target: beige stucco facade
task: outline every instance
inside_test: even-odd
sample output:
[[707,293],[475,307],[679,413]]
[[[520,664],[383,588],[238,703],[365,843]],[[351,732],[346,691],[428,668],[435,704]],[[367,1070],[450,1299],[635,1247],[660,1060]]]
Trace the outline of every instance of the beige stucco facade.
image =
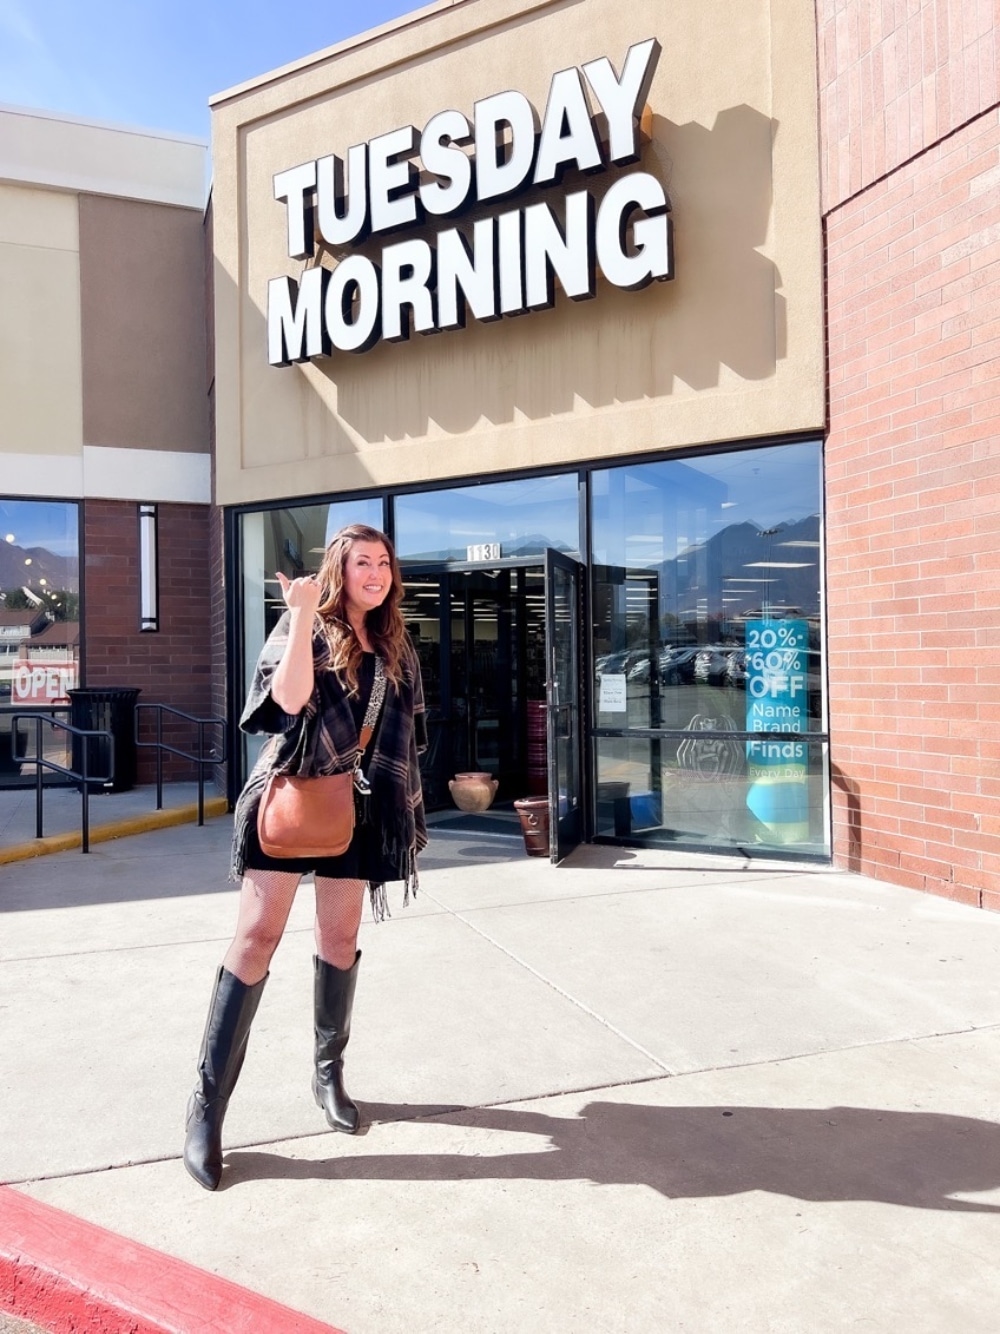
[[[206,144],[180,137],[12,107],[0,107],[0,606],[14,631],[0,662],[0,788],[34,781],[34,767],[12,743],[12,709],[53,708],[56,724],[93,724],[103,715],[74,713],[76,687],[133,691],[198,718],[212,713],[211,550],[210,364],[206,312]],[[115,747],[115,781],[127,786],[156,776],[152,750],[137,755]],[[66,730],[45,728],[44,757],[63,775],[78,763]],[[39,612],[21,631],[17,617],[26,606]],[[191,771],[173,755],[177,777]]]
[[[217,502],[225,504],[410,483],[822,428],[824,397],[814,20],[808,5],[775,7],[763,0],[614,3],[610,0],[533,3],[522,0],[461,0],[427,9],[213,100],[217,445]],[[676,276],[638,291],[620,290],[598,276],[595,299],[575,302],[558,293],[554,308],[454,330],[282,367],[268,366],[265,323],[268,281],[283,274],[298,280],[314,260],[288,258],[285,205],[274,198],[274,175],[411,123],[417,130],[446,107],[470,116],[475,102],[507,88],[519,90],[542,112],[555,71],[607,56],[619,72],[630,45],[655,36],[663,48],[647,100],[653,127],[638,167],[663,181],[672,210]],[[530,189],[518,203],[557,198],[588,179],[570,172],[560,189]],[[598,197],[615,174],[591,178]],[[360,250],[378,259],[372,237]],[[425,222],[413,234],[433,235]]]
[[190,140],[14,108],[0,108],[0,397],[0,461],[3,495],[209,502],[210,442],[203,251],[206,146]]
[[82,452],[81,347],[79,277],[79,229],[77,200],[75,195],[0,183],[0,288],[4,293],[4,313],[0,327],[0,400],[4,405],[0,450],[4,454],[78,457]]

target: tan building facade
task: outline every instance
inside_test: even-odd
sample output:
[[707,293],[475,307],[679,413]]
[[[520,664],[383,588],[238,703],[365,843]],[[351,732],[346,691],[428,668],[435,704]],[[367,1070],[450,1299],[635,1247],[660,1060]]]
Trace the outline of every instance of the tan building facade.
[[[138,686],[154,697],[229,718],[232,795],[254,755],[234,726],[257,649],[282,608],[276,575],[313,569],[334,530],[356,519],[387,530],[405,569],[407,622],[422,662],[432,734],[423,774],[429,809],[454,814],[448,780],[469,769],[499,780],[494,810],[511,822],[518,797],[541,804],[555,858],[581,840],[816,858],[986,907],[997,907],[996,745],[989,651],[996,636],[996,233],[998,31],[982,6],[920,0],[905,13],[838,0],[811,6],[746,3],[462,0],[432,6],[213,98],[214,195],[204,226],[202,149],[172,139],[0,109],[0,402],[0,595],[0,782],[14,771],[2,719],[75,683]],[[138,514],[154,508],[160,533],[157,618],[149,625]]]
[[0,783],[25,780],[10,744],[11,715],[28,707],[61,711],[73,686],[138,688],[146,698],[229,719],[232,794],[254,754],[234,727],[251,665],[281,606],[276,574],[314,569],[332,532],[351,519],[383,526],[401,554],[406,616],[423,665],[432,729],[423,782],[431,811],[452,812],[449,778],[473,768],[497,779],[500,818],[523,796],[542,805],[555,858],[582,839],[815,858],[986,907],[998,906],[991,645],[996,633],[996,212],[998,35],[981,8],[923,0],[903,14],[836,0],[818,6],[674,5],[460,0],[434,5],[214,98],[214,188],[205,214],[204,147],[165,136],[0,108],[0,463]]
[[[524,4],[522,0],[470,0],[433,7],[213,101],[218,459],[217,500],[222,505],[449,478],[823,427],[824,400],[814,27],[808,12],[774,15],[763,2],[706,7],[692,0],[665,10],[657,3]],[[483,322],[398,345],[382,340],[365,353],[334,351],[290,369],[268,366],[267,345],[268,284],[361,254],[378,264],[386,242],[413,236],[431,245],[459,219],[468,234],[476,220],[548,204],[564,223],[565,197],[587,191],[596,201],[635,171],[659,181],[672,208],[674,276],[632,293],[598,275],[592,300],[557,299],[554,308]],[[368,145],[371,162],[395,130],[413,126],[417,136],[444,110],[475,122],[477,106],[510,89],[523,95],[542,120],[558,74],[606,60],[620,72],[629,50],[651,39],[661,45],[644,102],[650,113],[634,165],[608,164],[606,148],[592,174],[569,159],[560,184],[535,185],[533,172],[515,193],[339,246],[322,241],[298,259],[288,254],[288,205],[275,199],[274,177],[300,166]],[[606,116],[585,76],[570,77],[585,95],[600,136]],[[408,157],[418,181],[430,177],[417,148]]]
[[590,837],[829,855],[828,763],[822,683],[820,443],[825,407],[815,28],[810,12],[752,3],[674,5],[469,0],[438,4],[213,99],[215,391],[215,501],[227,513],[230,597],[237,605],[232,681],[236,710],[257,649],[280,608],[275,573],[314,568],[332,531],[351,518],[375,523],[390,532],[407,573],[407,621],[421,653],[433,730],[424,776],[429,807],[447,808],[452,773],[480,769],[499,779],[498,805],[547,790],[553,856]]
[[[210,599],[199,591],[207,568],[211,488],[204,226],[206,146],[187,140],[12,108],[0,108],[0,342],[0,470],[0,596],[11,615],[21,605],[43,612],[47,626],[13,646],[8,669],[0,671],[0,783],[25,777],[10,747],[11,711],[65,706],[71,688],[130,688],[150,699],[205,714],[211,701],[211,664],[205,645]],[[145,548],[140,540],[140,507],[145,508]]]

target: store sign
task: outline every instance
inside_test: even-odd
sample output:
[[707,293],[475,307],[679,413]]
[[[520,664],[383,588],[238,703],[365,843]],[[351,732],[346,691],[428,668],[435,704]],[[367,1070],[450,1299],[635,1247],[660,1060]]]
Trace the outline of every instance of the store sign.
[[11,678],[12,704],[24,706],[68,704],[68,690],[76,688],[77,666],[73,660],[46,660],[42,661],[19,661],[14,664]]
[[793,738],[808,728],[808,622],[796,619],[780,620],[763,619],[746,621],[746,731],[772,733],[765,739],[747,741],[748,790],[746,804],[778,842],[800,842],[808,836],[808,747]]
[[342,352],[364,352],[380,342],[464,327],[468,315],[485,322],[554,306],[556,281],[573,301],[595,297],[597,269],[616,287],[635,291],[673,276],[672,234],[665,188],[653,174],[638,170],[619,175],[598,201],[588,188],[566,193],[557,208],[543,201],[478,217],[470,228],[442,227],[432,236],[396,240],[382,247],[378,261],[352,249],[367,239],[458,217],[533,189],[557,186],[567,168],[594,175],[639,162],[639,122],[662,48],[653,37],[629,48],[620,77],[606,56],[554,74],[543,116],[520,91],[504,90],[475,103],[471,120],[454,108],[435,113],[421,130],[404,126],[348,148],[345,159],[331,154],[275,174],[274,199],[285,204],[288,256],[313,261],[318,246],[340,257],[333,269],[314,263],[296,280],[285,275],[268,281],[268,362],[276,367]]

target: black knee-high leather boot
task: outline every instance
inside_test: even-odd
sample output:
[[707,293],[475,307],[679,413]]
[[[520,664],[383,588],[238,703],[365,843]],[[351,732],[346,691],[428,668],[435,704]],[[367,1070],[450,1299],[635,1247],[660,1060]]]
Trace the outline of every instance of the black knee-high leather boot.
[[346,1092],[343,1080],[343,1053],[349,1039],[351,1018],[361,951],[357,951],[353,966],[347,970],[340,970],[315,955],[314,1009],[315,1021],[315,1072],[313,1080],[313,1091],[317,1103],[324,1111],[327,1122],[332,1129],[352,1134],[357,1131],[360,1121],[358,1108]]
[[191,1176],[207,1190],[216,1190],[222,1174],[222,1127],[228,1104],[243,1064],[250,1030],[267,978],[250,987],[222,966],[219,970],[210,1006],[198,1064],[198,1081],[188,1103],[184,1155],[184,1164]]

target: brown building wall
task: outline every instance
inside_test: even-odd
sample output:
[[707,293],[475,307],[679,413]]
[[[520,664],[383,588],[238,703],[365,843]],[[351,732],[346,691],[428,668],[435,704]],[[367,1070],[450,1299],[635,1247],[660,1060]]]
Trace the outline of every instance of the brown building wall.
[[[228,704],[227,685],[227,600],[228,594],[224,555],[224,532],[223,511],[214,505],[211,510],[208,536],[211,597],[210,624],[211,688],[209,710],[213,717],[227,717]],[[214,781],[220,790],[224,792],[228,777],[228,766],[221,765],[215,770]]]
[[[211,650],[212,672],[211,714],[217,717],[228,717],[227,664],[227,605],[229,593],[226,580],[224,515],[222,509],[213,504],[210,514],[208,534],[211,596]],[[213,207],[211,199],[205,212],[203,235],[206,293],[207,336],[205,374],[209,412],[212,472],[211,486],[213,497],[215,493],[215,383],[214,360],[215,335],[214,322]],[[224,792],[228,784],[229,765],[219,765],[214,774],[216,786]]]
[[[199,717],[213,715],[212,650],[213,633],[209,523],[209,506],[161,503],[158,508],[159,598],[160,631],[139,632],[139,569],[137,505],[133,502],[88,500],[83,505],[84,555],[82,578],[85,612],[85,654],[82,685],[89,688],[123,686],[141,689],[140,703],[163,703]],[[139,783],[155,782],[155,759],[153,751],[139,750]],[[171,779],[195,777],[194,767],[172,759],[163,772]],[[186,725],[174,734],[173,744],[186,748],[179,737],[192,738],[192,729]],[[154,726],[152,715],[147,715],[142,736]]]
[[[825,178],[828,300],[829,430],[826,451],[829,654],[835,862],[888,880],[1000,910],[1000,713],[992,664],[1000,643],[1000,396],[996,366],[1000,349],[1000,117],[997,110],[997,31],[985,32],[988,5],[937,1],[919,5],[878,34],[863,24],[879,6],[820,4],[820,77]],[[881,6],[881,21],[901,6]]]
[[206,305],[203,221],[201,211],[85,194],[79,200],[83,442],[88,445],[200,452],[209,450],[208,407],[205,392],[206,342]]

